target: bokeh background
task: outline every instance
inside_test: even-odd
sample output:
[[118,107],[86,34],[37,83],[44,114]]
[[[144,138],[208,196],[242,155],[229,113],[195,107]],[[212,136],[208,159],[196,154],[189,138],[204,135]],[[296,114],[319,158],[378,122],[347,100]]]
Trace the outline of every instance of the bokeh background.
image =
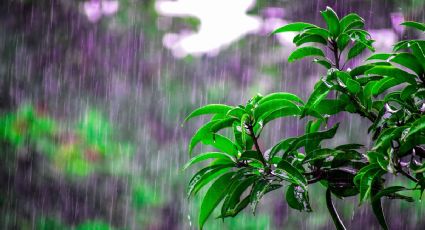
[[[304,21],[324,25],[319,12],[329,5],[341,16],[353,11],[365,18],[378,52],[390,52],[392,44],[401,39],[422,36],[398,27],[403,20],[425,21],[425,0],[355,0],[333,1],[307,0],[18,0],[0,0],[0,229],[145,229],[150,230],[195,229],[201,196],[186,200],[186,184],[196,168],[182,172],[182,167],[188,159],[187,143],[191,135],[206,119],[199,118],[181,127],[184,117],[195,108],[208,103],[226,103],[236,105],[244,102],[257,93],[265,94],[278,91],[295,93],[306,99],[316,81],[324,72],[309,61],[303,61],[288,65],[286,59],[294,47],[291,43],[293,34],[269,36],[271,31],[289,22]],[[248,209],[233,219],[207,221],[206,229],[333,229],[332,221],[326,210],[323,187],[315,185],[310,187],[313,213],[303,213],[289,209],[284,200],[284,189],[277,190],[264,198],[255,217]],[[393,229],[423,229],[425,225],[425,203],[419,202],[384,201],[384,207],[388,220]],[[339,209],[349,229],[380,229],[367,204],[359,207],[356,199],[336,200]],[[347,114],[334,118],[342,122],[336,138],[329,145],[352,142],[368,145],[367,121]],[[304,122],[296,119],[287,119],[269,124],[260,144],[268,149],[279,139],[303,133]],[[388,178],[395,183],[409,183]],[[349,64],[354,65],[365,56]]]

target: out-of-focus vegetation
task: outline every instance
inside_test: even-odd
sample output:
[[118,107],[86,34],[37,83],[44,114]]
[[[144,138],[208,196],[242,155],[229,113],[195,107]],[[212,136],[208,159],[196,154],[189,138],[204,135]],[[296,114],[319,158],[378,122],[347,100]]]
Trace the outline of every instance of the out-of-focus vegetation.
[[[188,56],[177,60],[163,44],[164,34],[197,30],[200,21],[191,17],[174,18],[162,15],[155,9],[156,0],[118,0],[118,11],[103,15],[96,21],[90,21],[84,9],[84,3],[97,1],[83,0],[0,0],[0,116],[2,121],[11,124],[19,118],[31,124],[33,131],[2,125],[1,130],[9,129],[8,134],[0,137],[0,229],[61,229],[82,227],[91,228],[90,224],[118,229],[196,229],[196,217],[201,203],[198,196],[189,202],[184,195],[189,173],[182,172],[182,167],[188,158],[186,144],[191,134],[203,121],[180,127],[185,115],[200,105],[214,102],[236,104],[260,92],[288,91],[300,95],[304,100],[313,87],[314,77],[320,70],[307,62],[287,66],[286,58],[291,48],[281,45],[281,40],[267,36],[267,30],[245,36],[214,55]],[[392,30],[388,20],[392,12],[402,12],[407,19],[423,21],[423,1],[407,1],[361,0],[340,2],[332,1],[273,1],[257,0],[248,13],[266,22],[318,21],[316,11],[330,5],[340,14],[355,10],[369,22],[369,28]],[[324,199],[312,200],[315,215],[305,215],[289,209],[279,201],[284,199],[283,194],[277,192],[260,204],[255,218],[248,212],[224,222],[212,221],[206,224],[205,229],[279,229],[283,227],[307,229],[331,229],[333,224],[324,210]],[[422,226],[422,209],[401,204],[384,204],[392,224],[396,228]],[[264,134],[267,140],[261,145],[268,145],[284,137],[301,134],[295,119],[283,124],[273,123],[278,129]],[[350,226],[377,226],[369,209],[363,208],[345,221]],[[353,129],[345,135],[337,135],[338,143],[357,141],[368,144],[364,134]],[[362,125],[362,121],[343,114],[339,119],[348,119],[350,125],[340,126],[341,131]],[[355,205],[354,201],[338,208],[347,218]],[[401,212],[410,217],[402,223],[397,215]],[[313,187],[314,191],[321,191],[319,187]],[[412,36],[409,31],[403,36]],[[14,137],[17,131],[23,133]]]

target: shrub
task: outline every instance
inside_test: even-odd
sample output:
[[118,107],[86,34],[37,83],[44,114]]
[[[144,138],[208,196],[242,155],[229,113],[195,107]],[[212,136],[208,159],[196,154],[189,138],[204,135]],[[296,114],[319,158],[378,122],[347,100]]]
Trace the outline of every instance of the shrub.
[[[381,201],[383,197],[413,201],[412,197],[399,194],[399,192],[418,190],[422,193],[425,188],[424,170],[425,149],[421,145],[425,144],[425,40],[405,40],[394,44],[393,53],[374,54],[353,69],[346,69],[346,63],[368,49],[374,53],[373,42],[370,35],[364,28],[364,21],[359,15],[352,13],[340,19],[330,7],[321,12],[328,28],[322,28],[312,24],[301,22],[292,23],[277,29],[272,33],[294,32],[298,33],[292,40],[298,48],[289,56],[288,61],[291,62],[308,57],[315,57],[314,62],[326,68],[328,72],[316,84],[306,103],[294,94],[283,92],[273,93],[265,96],[256,95],[245,104],[234,106],[219,104],[210,104],[194,110],[184,121],[203,115],[213,115],[209,121],[196,131],[189,143],[189,155],[198,143],[215,147],[218,152],[208,152],[199,154],[190,159],[185,168],[202,161],[212,160],[212,162],[195,174],[189,182],[188,197],[197,194],[203,187],[212,182],[204,197],[199,214],[200,229],[217,206],[222,202],[220,218],[234,217],[249,205],[254,213],[258,203],[265,194],[281,188],[286,184],[286,201],[290,207],[302,211],[311,211],[308,190],[309,184],[320,182],[326,189],[326,204],[337,229],[345,229],[332,201],[332,196],[342,197],[357,196],[361,204],[369,199],[373,210],[382,228],[387,229],[386,221],[382,210]],[[371,124],[368,130],[371,134],[373,147],[364,152],[362,145],[350,143],[332,148],[322,148],[321,142],[326,139],[332,139],[338,128],[338,124],[326,130],[328,118],[345,111],[367,118]],[[258,141],[264,128],[270,121],[287,116],[294,116],[307,120],[305,134],[282,140],[267,151],[260,149]],[[388,173],[407,178],[417,185],[412,188],[387,185],[384,178]],[[425,24],[416,22],[405,22],[401,25],[425,32]],[[232,131],[230,139],[218,132],[228,128]]]

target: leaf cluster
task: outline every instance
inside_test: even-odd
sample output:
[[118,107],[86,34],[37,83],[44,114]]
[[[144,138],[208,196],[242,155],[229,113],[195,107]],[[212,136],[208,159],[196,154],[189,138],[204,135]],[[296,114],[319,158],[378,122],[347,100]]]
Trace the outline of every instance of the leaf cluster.
[[[308,212],[312,211],[309,200],[308,185],[319,182],[326,188],[326,200],[327,206],[337,229],[346,229],[332,202],[332,195],[341,198],[357,195],[361,204],[368,200],[382,228],[388,229],[380,201],[384,197],[413,201],[412,197],[403,195],[398,192],[425,189],[425,147],[425,50],[425,40],[407,40],[396,43],[392,53],[373,54],[359,65],[352,69],[345,69],[346,64],[366,51],[374,52],[372,36],[364,29],[364,21],[359,15],[352,13],[341,18],[329,7],[321,13],[326,23],[326,28],[303,22],[295,22],[277,29],[272,33],[297,32],[292,42],[298,47],[289,57],[287,61],[291,62],[314,56],[314,62],[326,68],[327,72],[316,84],[312,93],[306,102],[292,93],[278,92],[263,96],[259,94],[250,99],[246,104],[235,106],[220,104],[212,104],[196,109],[185,120],[204,115],[212,115],[210,120],[195,132],[189,144],[189,154],[200,143],[214,147],[218,151],[202,153],[195,156],[186,164],[185,168],[197,163],[210,160],[209,164],[194,175],[189,183],[188,196],[194,195],[211,182],[202,203],[199,216],[200,229],[216,207],[221,203],[221,212],[218,218],[234,217],[249,205],[254,214],[258,203],[265,194],[283,187],[286,191],[286,201],[291,208]],[[328,118],[342,112],[349,112],[366,118],[371,122],[368,131],[373,139],[373,146],[369,150],[354,142],[332,148],[322,148],[321,141],[334,138],[338,128],[338,124],[328,128]],[[287,117],[296,117],[307,120],[304,135],[284,139],[265,151],[260,148],[258,141],[265,126],[271,121]],[[388,174],[399,175],[412,181],[417,185],[413,188],[386,185],[384,177]],[[425,32],[425,24],[416,22],[405,22],[401,25]],[[230,129],[232,135],[226,137],[219,132],[225,129]]]

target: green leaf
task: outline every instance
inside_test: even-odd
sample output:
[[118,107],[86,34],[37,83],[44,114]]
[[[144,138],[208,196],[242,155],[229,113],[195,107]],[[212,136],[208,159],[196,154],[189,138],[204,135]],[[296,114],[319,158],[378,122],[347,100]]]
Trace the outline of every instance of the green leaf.
[[374,164],[374,167],[366,171],[361,177],[359,189],[360,193],[360,194],[359,200],[361,204],[370,194],[372,189],[372,182],[376,179],[374,178],[378,178],[385,173],[377,164]]
[[304,31],[303,30],[303,34],[307,34],[318,35],[325,39],[329,39],[328,38],[330,35],[328,30],[322,28],[316,27],[312,28],[309,28]]
[[[230,189],[229,188],[229,193],[223,203],[221,213],[221,217],[225,217],[234,216],[240,211],[238,208],[242,208],[237,204],[240,204],[240,199],[242,195],[246,190],[249,186],[251,186],[254,182],[258,180],[258,176],[250,176],[246,178],[244,177],[238,179],[238,182],[233,183]],[[247,203],[249,203],[249,198]]]
[[215,123],[216,125],[217,120],[213,120],[215,121],[211,121],[205,124],[197,130],[190,140],[188,148],[189,156],[191,156],[193,150],[199,142],[201,142],[203,138],[204,138],[208,135],[211,135],[211,128]]
[[316,120],[312,120],[308,121],[307,125],[306,126],[305,132],[306,134],[309,133],[313,133],[319,131],[319,130],[321,126],[324,121],[325,120],[319,119],[314,119]]
[[339,230],[344,230],[346,229],[334,206],[332,201],[332,197],[331,190],[328,188],[326,191],[326,202],[328,210],[331,216],[334,223],[336,229]]
[[202,139],[202,143],[206,145],[210,145],[218,149],[223,152],[230,154],[232,156],[236,157],[238,153],[238,150],[236,146],[232,141],[225,137],[221,135],[217,134],[208,134]]
[[415,95],[415,94],[418,90],[418,86],[416,85],[409,85],[405,87],[402,91],[400,95],[400,97],[402,100],[406,100],[410,98]]
[[354,26],[349,26],[353,23],[360,22],[364,22],[363,18],[362,18],[358,15],[354,13],[351,13],[343,17],[340,21],[340,27],[342,31],[346,31],[346,30],[354,28],[352,27]]
[[251,207],[253,214],[255,214],[256,208],[259,201],[263,196],[266,192],[268,188],[270,185],[268,181],[263,179],[264,180],[259,180],[259,181],[255,183],[250,194],[250,199]]
[[262,160],[263,156],[258,151],[254,150],[246,150],[248,151],[244,151],[241,156],[240,160],[252,160],[252,159],[256,160],[260,162],[262,162]]
[[289,206],[294,209],[301,211],[305,211],[310,212],[312,211],[309,201],[308,192],[306,189],[296,185],[292,184],[290,184],[286,192],[286,200]]
[[283,92],[279,92],[275,93],[272,93],[265,96],[260,100],[258,102],[259,105],[272,100],[282,99],[291,101],[296,102],[302,105],[303,104],[304,104],[303,100],[301,99],[296,95],[291,93]]
[[355,43],[353,47],[349,50],[347,58],[347,60],[349,60],[357,56],[363,52],[367,47],[362,43],[358,42],[356,43]]
[[184,121],[185,122],[194,117],[202,115],[213,114],[225,114],[234,107],[222,104],[210,104],[199,108],[195,110],[186,117]]
[[425,116],[423,116],[411,124],[410,128],[408,132],[404,138],[403,139],[405,140],[410,137],[419,132],[423,131],[425,128]]
[[332,65],[329,61],[322,59],[318,59],[316,58],[312,61],[321,65],[327,69],[329,69],[333,66]]
[[[378,199],[378,194],[383,191],[384,190],[382,190],[376,194],[377,190],[378,189],[372,189],[371,193],[372,207],[374,214],[378,220],[378,221],[383,229],[386,230],[388,229],[384,214],[383,215],[383,211],[380,196]],[[372,186],[375,185],[380,185],[380,183],[378,180],[381,178],[373,178],[372,181]]]
[[408,47],[410,44],[410,48],[413,54],[418,60],[421,65],[422,65],[423,69],[425,69],[425,41],[421,40],[417,40],[408,43]]
[[310,34],[302,34],[305,36],[303,36],[295,42],[295,45],[298,46],[302,45],[306,43],[317,43],[325,45],[327,44],[327,40],[321,36],[320,35]]
[[360,90],[361,88],[359,83],[351,78],[351,74],[350,76],[348,73],[341,71],[337,71],[336,74],[337,76],[342,82],[348,90],[350,92],[354,94],[357,94]]
[[413,71],[418,75],[420,75],[424,73],[424,69],[418,60],[415,56],[409,53],[399,53],[390,59],[390,61],[396,63],[409,69]]
[[235,172],[230,172],[223,175],[214,182],[208,190],[204,198],[203,198],[200,210],[199,218],[198,218],[200,229],[202,229],[206,221],[216,207],[222,200],[226,195],[229,188],[233,181],[231,180],[232,178],[235,174]]
[[275,100],[270,100],[260,104],[259,106],[255,108],[254,113],[254,117],[257,121],[261,117],[269,115],[273,112],[285,108],[299,110],[299,107],[291,101],[283,99],[273,99]]
[[334,38],[338,37],[338,36],[340,32],[340,23],[337,15],[333,10],[332,8],[328,7],[327,6],[326,10],[321,12],[321,13],[323,17],[326,22],[328,29],[330,33]]
[[400,69],[394,67],[388,66],[378,66],[366,71],[366,74],[371,75],[371,74],[375,75],[386,76],[388,76],[382,79],[373,87],[372,92],[375,96],[390,88],[400,84],[406,82],[410,84],[416,84],[415,75],[410,74]]
[[335,124],[331,129],[325,131],[310,133],[304,135],[297,138],[296,139],[295,141],[291,142],[290,146],[287,150],[286,152],[290,152],[296,150],[301,147],[306,147],[306,153],[308,154],[311,149],[311,151],[315,150],[322,140],[327,139],[333,138],[339,126],[339,123]]
[[261,123],[262,126],[264,126],[269,122],[275,119],[283,117],[292,116],[297,116],[301,114],[301,110],[300,108],[295,106],[291,107],[287,106],[289,107],[283,107],[277,110],[263,114],[262,116],[258,118],[258,122]]
[[334,149],[330,149],[324,148],[326,149],[317,149],[309,153],[304,160],[304,162],[308,162],[313,161],[320,159],[324,159],[330,157],[330,156],[334,156],[340,153],[342,153],[342,151],[339,151]]
[[201,154],[200,154],[192,158],[184,165],[183,169],[186,169],[192,165],[200,162],[205,160],[212,159],[226,159],[232,161],[233,161],[232,157],[229,155],[225,153],[219,152],[206,152]]
[[359,149],[365,146],[361,144],[345,144],[343,145],[338,146],[334,149],[341,150],[350,150]]
[[188,185],[188,189],[187,194],[188,197],[194,195],[207,184],[218,177],[220,175],[230,170],[230,168],[234,166],[234,164],[225,164],[223,165],[213,165],[202,169],[195,174],[191,179]]
[[309,56],[316,56],[325,57],[325,56],[322,50],[318,48],[314,47],[312,47],[306,46],[308,47],[303,47],[299,48],[293,52],[291,54],[288,58],[288,62],[292,62]]
[[286,172],[288,176],[292,179],[295,184],[300,185],[305,188],[307,184],[307,180],[301,172],[299,172],[299,170],[293,166],[287,161],[283,159],[278,163],[277,168],[281,169]]
[[224,118],[226,119],[219,120],[212,125],[210,129],[210,132],[215,133],[219,131],[224,128],[232,127],[233,123],[233,122],[237,120],[236,118]]
[[346,102],[341,100],[329,99],[324,99],[320,101],[313,109],[323,115],[333,115],[345,110]]
[[239,119],[240,120],[245,113],[245,110],[239,107],[236,107],[232,109],[227,112],[226,116],[227,116]]
[[301,22],[293,22],[295,23],[291,23],[279,28],[272,32],[272,34],[280,33],[285,32],[299,32],[307,28],[313,27],[317,27],[318,26],[309,23]]
[[381,198],[385,196],[390,196],[391,198],[393,194],[394,196],[394,193],[406,190],[406,188],[402,186],[392,186],[381,190],[375,195],[372,198],[372,202],[380,200]]
[[293,141],[297,140],[297,138],[289,138],[281,141],[273,147],[270,151],[269,156],[270,156],[269,159],[272,159],[278,152],[282,150],[282,151],[286,151],[290,146]]
[[324,82],[322,81],[318,81],[320,82],[316,83],[315,87],[308,100],[304,108],[303,115],[302,117],[306,115],[311,111],[308,111],[314,108],[325,98],[326,98],[330,90],[329,86]]
[[376,53],[378,54],[373,54],[365,60],[382,60],[389,61],[390,58],[394,57],[394,54],[384,53]]
[[425,24],[423,23],[416,22],[412,21],[406,21],[400,24],[402,25],[413,28],[423,31],[425,31]]
[[350,41],[350,37],[346,34],[344,33],[339,36],[338,35],[337,41],[337,45],[338,49],[342,51],[343,50],[344,50],[349,43]]

